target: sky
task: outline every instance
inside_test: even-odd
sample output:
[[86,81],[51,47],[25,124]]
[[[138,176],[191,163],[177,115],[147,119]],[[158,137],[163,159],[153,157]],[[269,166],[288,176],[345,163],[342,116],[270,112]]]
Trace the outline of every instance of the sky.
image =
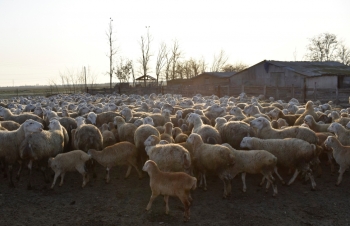
[[117,0],[110,1],[74,0],[47,1],[43,0],[0,0],[0,86],[47,85],[54,81],[59,84],[60,75],[75,71],[81,71],[85,65],[96,78],[98,83],[109,83],[109,61],[108,56],[109,46],[106,34],[111,17],[112,18],[115,43],[118,50],[115,60],[125,57],[134,61],[136,70],[141,66],[136,61],[141,57],[140,36],[145,36],[149,25],[149,32],[152,37],[151,48],[152,57],[150,62],[151,70],[150,75],[154,74],[154,67],[159,45],[163,42],[170,46],[177,40],[184,60],[190,58],[199,59],[204,58],[209,67],[215,55],[217,55],[222,49],[229,58],[228,63],[234,64],[240,62],[251,66],[263,60],[298,61],[305,60],[306,47],[310,38],[325,32],[333,33],[350,48],[350,0],[344,0],[295,0],[291,1],[271,0],[247,0],[243,1],[227,0]]

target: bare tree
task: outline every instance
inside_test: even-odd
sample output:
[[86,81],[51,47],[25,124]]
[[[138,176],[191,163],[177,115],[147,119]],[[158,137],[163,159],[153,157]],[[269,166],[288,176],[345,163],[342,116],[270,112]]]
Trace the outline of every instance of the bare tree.
[[109,28],[107,32],[106,33],[108,39],[109,47],[110,47],[109,52],[107,56],[109,58],[110,64],[110,69],[108,73],[110,77],[110,89],[112,89],[112,79],[114,70],[113,63],[113,56],[117,54],[117,50],[115,46],[113,45],[115,41],[115,40],[113,37],[113,26],[112,24],[113,20],[114,19],[110,18]]
[[141,59],[140,57],[139,62],[141,65],[141,72],[144,77],[144,86],[146,86],[146,76],[149,71],[149,65],[150,57],[152,56],[150,52],[150,46],[152,39],[152,38],[149,33],[149,26],[147,26],[147,32],[146,37],[141,36],[141,41],[140,45],[142,54]]
[[176,78],[176,69],[178,60],[182,57],[182,53],[179,48],[179,44],[177,40],[174,40],[173,45],[171,49],[171,56],[170,60],[171,66],[171,78],[174,79]]
[[225,65],[228,60],[229,57],[227,56],[226,55],[225,51],[223,50],[222,49],[218,55],[214,55],[214,59],[211,67],[211,71],[214,72],[219,72],[221,68]]
[[241,71],[249,67],[247,64],[240,62],[238,62],[233,65],[232,64],[228,64],[224,65],[221,69],[221,71],[226,72],[236,72],[236,73]]
[[156,74],[157,83],[158,85],[160,75],[162,70],[166,64],[167,54],[167,47],[165,43],[164,42],[160,44],[159,50],[157,56],[155,72]]
[[338,47],[337,56],[338,61],[346,65],[350,66],[350,50],[345,46],[346,45],[342,42],[341,41]]
[[331,61],[336,59],[335,55],[338,47],[338,42],[337,37],[335,34],[327,33],[323,33],[310,39],[309,38],[310,42],[307,48],[308,52],[305,54],[306,59],[313,61]]

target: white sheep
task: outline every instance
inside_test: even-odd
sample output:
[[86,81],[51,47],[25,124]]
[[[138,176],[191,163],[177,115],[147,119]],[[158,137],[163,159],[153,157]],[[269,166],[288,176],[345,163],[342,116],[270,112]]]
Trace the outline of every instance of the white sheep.
[[339,140],[341,144],[346,146],[350,146],[350,130],[347,129],[340,124],[336,122],[334,122],[328,127],[328,131],[333,133],[335,134],[337,139]]
[[349,168],[350,164],[350,146],[346,146],[342,145],[338,139],[332,136],[328,136],[325,142],[325,145],[333,150],[333,156],[336,162],[336,163],[340,165],[339,171],[339,175],[336,184],[337,186],[341,183],[343,174]]
[[[195,154],[191,157],[194,158],[194,168],[199,172],[200,181],[199,188],[204,182],[204,190],[207,190],[206,175],[207,172],[213,172],[219,175],[224,170],[231,165],[235,164],[235,158],[233,154],[230,149],[224,146],[220,145],[213,145],[204,143],[200,135],[193,132],[187,139],[187,143],[191,144],[193,148],[193,153]],[[223,180],[222,178],[219,179]]]
[[273,179],[272,173],[277,163],[277,158],[272,154],[267,151],[263,150],[251,150],[247,151],[243,150],[237,150],[233,148],[228,144],[226,143],[221,145],[228,147],[233,153],[235,157],[235,164],[227,168],[221,175],[223,177],[227,180],[226,182],[226,186],[224,190],[224,199],[231,195],[231,184],[230,180],[232,180],[237,174],[242,173],[243,192],[246,192],[246,186],[245,179],[246,173],[252,174],[256,174],[261,173],[268,181],[266,188],[267,193],[268,186],[272,183],[273,192],[273,196],[277,196],[277,187],[274,182],[274,177]]
[[[285,167],[295,169],[295,171],[293,176],[288,183],[288,185],[292,184],[300,172],[306,172],[311,180],[312,189],[315,190],[316,186],[312,172],[309,165],[310,161],[316,156],[316,146],[300,139],[293,138],[279,139],[267,139],[265,140],[253,137],[244,137],[241,143],[241,148],[247,148],[251,150],[265,150],[271,153],[278,158],[277,164]],[[283,179],[278,173],[275,167],[275,172],[279,179],[284,183]]]
[[194,113],[190,113],[189,118],[188,116],[187,122],[194,125],[192,132],[193,133],[199,134],[202,138],[202,140],[206,143],[221,144],[222,142],[222,140],[219,132],[213,127],[212,126],[203,124],[203,122],[199,115]]
[[150,187],[152,191],[152,195],[146,208],[146,211],[150,210],[153,202],[156,197],[163,194],[166,207],[166,214],[170,213],[169,212],[169,206],[168,204],[169,196],[176,196],[180,199],[184,206],[184,221],[188,221],[190,218],[190,207],[192,200],[190,195],[190,191],[196,189],[197,179],[185,173],[181,172],[164,172],[160,171],[156,163],[152,160],[148,160],[143,166],[142,170],[147,172],[150,178]]
[[63,184],[65,173],[69,171],[73,171],[77,170],[83,176],[83,180],[82,187],[86,185],[89,180],[89,176],[86,170],[86,168],[85,164],[90,158],[90,156],[86,153],[80,150],[75,150],[65,153],[61,153],[54,157],[49,158],[48,163],[48,165],[55,173],[54,179],[51,188],[52,190],[54,186],[59,175],[60,176],[61,174],[61,181],[59,185],[60,186],[64,185]]

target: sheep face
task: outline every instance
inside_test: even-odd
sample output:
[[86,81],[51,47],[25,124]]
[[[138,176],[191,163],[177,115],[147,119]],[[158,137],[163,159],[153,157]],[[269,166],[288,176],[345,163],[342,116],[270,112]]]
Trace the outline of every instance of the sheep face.
[[146,161],[142,169],[143,171],[148,172],[153,168],[158,166],[157,165],[154,161],[150,160],[149,160],[147,161]]
[[3,107],[1,107],[0,110],[0,116],[3,117],[4,117],[9,114],[10,110],[7,109]]
[[125,120],[121,117],[120,116],[116,116],[114,119],[114,125],[116,125],[120,124],[125,123]]
[[135,126],[138,127],[144,124],[144,123],[141,119],[137,119],[134,123]]
[[22,125],[23,125],[26,132],[30,133],[41,132],[43,129],[43,125],[40,123],[31,119],[29,119],[25,121]]
[[257,129],[261,129],[265,127],[270,123],[266,118],[262,117],[259,117],[255,119],[250,122],[250,126]]
[[177,119],[182,118],[183,112],[181,110],[177,110],[176,113],[176,118],[179,118]]
[[33,113],[36,115],[41,116],[39,115],[43,115],[43,109],[41,107],[37,107],[35,108]]
[[143,120],[143,124],[148,124],[154,126],[154,123],[152,118],[147,116],[147,118],[146,116]]
[[61,130],[61,126],[60,122],[56,119],[52,119],[50,122],[50,123],[48,127],[50,130]]
[[84,124],[85,124],[85,118],[80,116],[76,118],[75,119],[77,123],[77,125],[78,127]]
[[96,125],[96,120],[97,116],[96,113],[92,112],[89,112],[87,116],[87,119],[94,125]]
[[123,108],[121,112],[120,112],[122,116],[127,117],[131,115],[131,109],[127,108],[126,106],[125,108]]
[[219,117],[215,119],[215,123],[218,125],[222,125],[226,123],[228,121],[226,119],[222,117]]
[[144,142],[145,147],[146,146],[150,146],[155,145],[156,141],[156,139],[154,135],[150,135]]
[[313,122],[314,121],[312,116],[310,115],[306,115],[304,119],[304,123],[308,125],[309,126],[311,126]]
[[330,136],[328,136],[324,143],[326,147],[332,147],[332,145],[336,142],[335,139],[337,138]]
[[278,116],[280,111],[280,110],[276,108],[272,110],[268,113],[269,115],[270,116],[272,117],[270,118],[277,119]]
[[187,118],[187,122],[191,124],[195,124],[193,123],[195,122],[198,117],[199,119],[199,115],[194,113],[190,113],[189,117]]
[[341,125],[338,123],[332,123],[328,128],[327,130],[330,132],[336,133]]
[[192,145],[199,141],[201,139],[200,135],[193,133],[187,138],[186,142]]
[[241,148],[246,148],[251,149],[251,142],[252,138],[250,137],[244,137],[241,142],[240,145]]

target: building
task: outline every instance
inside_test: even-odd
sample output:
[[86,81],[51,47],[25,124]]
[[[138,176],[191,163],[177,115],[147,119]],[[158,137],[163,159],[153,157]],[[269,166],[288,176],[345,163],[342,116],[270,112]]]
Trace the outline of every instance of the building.
[[191,79],[190,84],[195,85],[217,85],[228,84],[228,81],[229,83],[231,77],[237,73],[235,72],[204,72],[192,78]]
[[298,61],[276,61],[264,60],[230,77],[230,82],[231,86],[256,86],[279,87],[290,87],[292,86],[302,88],[304,87],[309,88],[350,88],[350,67],[338,62],[320,62]]

